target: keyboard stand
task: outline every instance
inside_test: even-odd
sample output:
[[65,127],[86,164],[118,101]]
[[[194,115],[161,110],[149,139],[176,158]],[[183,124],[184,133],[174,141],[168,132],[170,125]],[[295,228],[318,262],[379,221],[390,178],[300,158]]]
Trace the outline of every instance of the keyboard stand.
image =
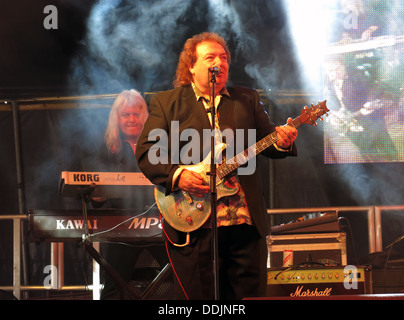
[[150,297],[155,291],[160,283],[167,278],[171,271],[171,266],[169,263],[163,268],[141,296],[134,291],[133,289],[109,263],[99,253],[93,246],[88,231],[88,226],[87,205],[91,198],[91,196],[96,187],[96,184],[92,184],[85,190],[77,194],[77,197],[81,199],[83,216],[84,231],[82,243],[86,251],[115,282],[123,294],[130,300],[144,300]]

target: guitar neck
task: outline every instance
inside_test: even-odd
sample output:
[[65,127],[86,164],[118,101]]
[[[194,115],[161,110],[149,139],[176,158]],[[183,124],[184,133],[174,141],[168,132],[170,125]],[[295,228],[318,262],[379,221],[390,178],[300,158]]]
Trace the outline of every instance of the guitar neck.
[[[274,131],[231,159],[227,159],[226,162],[218,166],[217,171],[217,176],[221,179],[245,163],[270,146],[276,143],[278,139],[276,131]],[[320,118],[329,111],[326,105],[326,99],[316,105],[312,105],[310,108],[304,107],[300,115],[294,119],[289,123],[287,125],[297,128],[304,124],[317,125],[316,120]]]
[[[217,176],[221,179],[238,168],[239,167],[263,151],[270,146],[274,145],[278,140],[278,138],[275,130],[273,132],[263,138],[257,142],[229,160],[226,160],[226,162],[218,166],[217,171]],[[297,128],[302,124],[298,116],[297,118],[293,119],[291,123],[286,124]]]

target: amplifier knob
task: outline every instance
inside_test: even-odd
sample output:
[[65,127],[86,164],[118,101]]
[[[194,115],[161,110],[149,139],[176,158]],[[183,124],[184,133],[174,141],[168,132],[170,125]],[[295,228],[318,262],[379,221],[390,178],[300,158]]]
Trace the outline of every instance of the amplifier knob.
[[337,280],[339,278],[339,274],[336,274],[335,277]]
[[322,279],[325,279],[325,275],[323,273],[321,276]]
[[328,277],[330,279],[332,279],[332,274],[329,274]]
[[312,277],[309,273],[308,278],[308,279],[312,279]]

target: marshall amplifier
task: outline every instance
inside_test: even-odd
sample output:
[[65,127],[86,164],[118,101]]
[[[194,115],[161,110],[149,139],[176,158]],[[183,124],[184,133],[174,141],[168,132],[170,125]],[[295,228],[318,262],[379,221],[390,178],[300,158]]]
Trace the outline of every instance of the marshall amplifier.
[[294,298],[305,297],[324,297],[336,295],[345,295],[368,294],[372,294],[372,289],[371,268],[367,266],[355,266],[350,265],[343,267],[307,267],[285,268],[269,268],[267,274],[267,297],[277,297],[277,296]]

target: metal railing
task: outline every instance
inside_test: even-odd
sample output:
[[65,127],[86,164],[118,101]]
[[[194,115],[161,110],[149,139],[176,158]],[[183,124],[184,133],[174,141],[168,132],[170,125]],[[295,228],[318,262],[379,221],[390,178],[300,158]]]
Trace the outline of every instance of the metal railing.
[[[98,300],[100,296],[101,285],[100,282],[100,267],[93,259],[93,285],[78,285],[64,286],[64,242],[50,242],[50,265],[55,267],[56,273],[52,272],[49,274],[51,275],[49,286],[27,285],[21,285],[21,276],[22,272],[21,267],[21,255],[22,243],[21,222],[24,220],[28,220],[29,216],[27,215],[17,214],[15,215],[0,215],[0,220],[13,220],[13,282],[12,286],[0,286],[0,290],[12,291],[15,298],[21,299],[21,293],[25,291],[44,291],[48,290],[67,291],[84,291],[91,290],[93,295],[93,300]],[[99,251],[100,245],[97,241],[92,244],[96,250]]]
[[[268,215],[284,215],[288,214],[328,212],[333,211],[338,214],[344,212],[366,212],[368,225],[367,229],[369,246],[369,253],[378,252],[383,251],[382,234],[382,213],[385,211],[404,210],[404,205],[398,205],[394,206],[371,206],[349,207],[325,207],[303,208],[275,209],[267,209]],[[0,215],[0,220],[13,220],[13,286],[0,286],[0,290],[12,291],[17,300],[21,298],[21,292],[33,290],[49,290],[49,288],[42,286],[21,285],[21,222],[28,219],[28,215],[18,214],[14,215]],[[50,262],[52,266],[57,266],[57,275],[51,279],[51,288],[58,290],[74,291],[77,290],[92,290],[93,294],[93,299],[99,299],[100,287],[99,277],[100,271],[98,264],[93,260],[93,285],[64,286],[64,273],[63,243],[59,242],[51,242],[51,253]],[[99,243],[94,243],[95,248],[99,251]]]
[[[382,224],[382,213],[385,211],[393,211],[404,210],[404,205],[385,205],[381,206],[357,206],[335,207],[326,207],[304,208],[275,209],[267,209],[268,214],[273,215],[286,214],[311,213],[328,212],[332,211],[336,212],[339,217],[339,213],[348,212],[366,212],[368,225],[367,231],[368,233],[369,253],[378,252],[383,251]],[[403,232],[404,235],[404,229]]]

